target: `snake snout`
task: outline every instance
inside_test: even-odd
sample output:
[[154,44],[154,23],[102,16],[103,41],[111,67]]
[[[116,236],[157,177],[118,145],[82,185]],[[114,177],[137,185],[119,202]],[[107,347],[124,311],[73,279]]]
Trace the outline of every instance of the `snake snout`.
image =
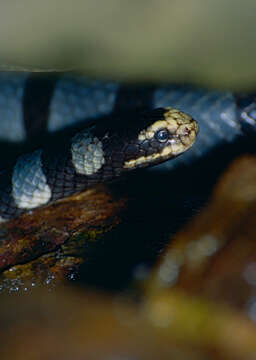
[[188,115],[178,110],[168,107],[167,108],[157,109],[158,118],[149,126],[139,132],[137,141],[139,149],[142,149],[143,154],[139,154],[130,159],[124,163],[124,168],[130,169],[139,167],[143,167],[155,165],[167,160],[175,157],[183,153],[191,147],[195,142],[198,131],[198,126],[195,120]]

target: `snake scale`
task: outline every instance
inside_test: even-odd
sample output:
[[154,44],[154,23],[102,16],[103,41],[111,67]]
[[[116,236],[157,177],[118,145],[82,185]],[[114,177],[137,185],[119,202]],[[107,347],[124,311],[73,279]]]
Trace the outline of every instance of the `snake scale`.
[[[68,74],[55,76],[37,76],[26,73],[0,73],[0,141],[6,141],[10,143],[23,143],[27,136],[31,139],[35,137],[39,129],[41,133],[56,133],[62,128],[70,129],[75,124],[83,124],[84,128],[71,137],[60,146],[47,146],[43,149],[21,156],[15,161],[14,165],[0,174],[0,220],[4,221],[17,216],[21,213],[49,203],[85,189],[97,183],[111,180],[133,169],[154,165],[165,162],[160,168],[171,169],[181,162],[185,163],[202,156],[220,143],[231,142],[246,131],[254,129],[256,116],[254,96],[226,92],[208,91],[187,86],[172,85],[152,86],[126,86],[113,82],[91,81],[83,77]],[[196,145],[192,147],[198,132],[198,121],[200,129]]]

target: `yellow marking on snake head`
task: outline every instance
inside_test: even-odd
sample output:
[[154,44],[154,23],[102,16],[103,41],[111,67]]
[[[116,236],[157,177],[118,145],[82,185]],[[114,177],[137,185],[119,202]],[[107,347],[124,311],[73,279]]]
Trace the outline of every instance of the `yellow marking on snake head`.
[[167,129],[169,134],[169,138],[164,145],[164,147],[159,145],[159,149],[156,148],[156,152],[149,155],[144,155],[137,158],[129,160],[124,163],[124,168],[131,169],[143,165],[149,165],[152,163],[159,163],[169,159],[175,157],[189,149],[195,141],[198,131],[198,126],[195,120],[194,120],[188,115],[178,110],[168,107],[163,114],[163,119],[158,120],[148,127],[140,132],[138,136],[138,141],[142,143],[145,141],[151,142],[156,141],[155,136],[157,132],[163,129]]

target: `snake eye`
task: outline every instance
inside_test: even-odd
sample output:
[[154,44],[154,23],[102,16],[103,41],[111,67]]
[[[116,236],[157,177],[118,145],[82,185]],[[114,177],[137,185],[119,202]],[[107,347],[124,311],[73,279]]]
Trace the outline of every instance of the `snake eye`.
[[159,142],[165,142],[167,141],[169,137],[169,133],[167,129],[163,129],[158,131],[157,132],[155,136],[156,138]]

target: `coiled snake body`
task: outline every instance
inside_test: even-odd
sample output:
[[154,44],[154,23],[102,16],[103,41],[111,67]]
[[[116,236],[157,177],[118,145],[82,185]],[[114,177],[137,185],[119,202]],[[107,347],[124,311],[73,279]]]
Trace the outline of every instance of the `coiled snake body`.
[[[67,75],[60,77],[32,77],[28,74],[11,74],[5,73],[0,75],[0,139],[6,139],[10,142],[24,141],[26,130],[30,138],[34,136],[35,123],[39,123],[44,131],[54,132],[59,130],[61,126],[67,127],[75,123],[91,120],[114,113],[113,120],[96,122],[75,135],[60,148],[46,148],[18,158],[14,166],[0,175],[0,214],[2,222],[18,215],[24,211],[32,209],[82,190],[96,183],[113,179],[132,169],[158,164],[185,152],[194,143],[198,129],[197,123],[189,116],[182,112],[188,113],[199,122],[200,130],[197,145],[179,159],[166,162],[165,168],[171,168],[181,161],[185,162],[202,155],[221,142],[232,141],[243,132],[243,125],[254,127],[255,118],[254,113],[255,105],[253,96],[236,96],[231,93],[213,92],[179,86],[145,87],[123,87],[115,83],[91,82],[84,78]],[[129,117],[130,108],[139,110],[147,108],[147,112],[136,111]],[[122,114],[126,113],[126,122],[123,121]],[[181,111],[165,107],[171,106]]]
[[1,220],[4,221],[19,214],[24,211],[32,209],[83,190],[97,183],[108,181],[117,177],[126,171],[156,164],[177,156],[185,151],[194,143],[198,129],[197,124],[191,117],[177,110],[170,108],[159,108],[147,113],[141,114],[137,119],[135,115],[127,126],[122,123],[121,119],[116,119],[114,124],[99,124],[89,127],[78,133],[54,153],[50,149],[38,150],[32,153],[19,157],[13,168],[1,175],[0,206]]

